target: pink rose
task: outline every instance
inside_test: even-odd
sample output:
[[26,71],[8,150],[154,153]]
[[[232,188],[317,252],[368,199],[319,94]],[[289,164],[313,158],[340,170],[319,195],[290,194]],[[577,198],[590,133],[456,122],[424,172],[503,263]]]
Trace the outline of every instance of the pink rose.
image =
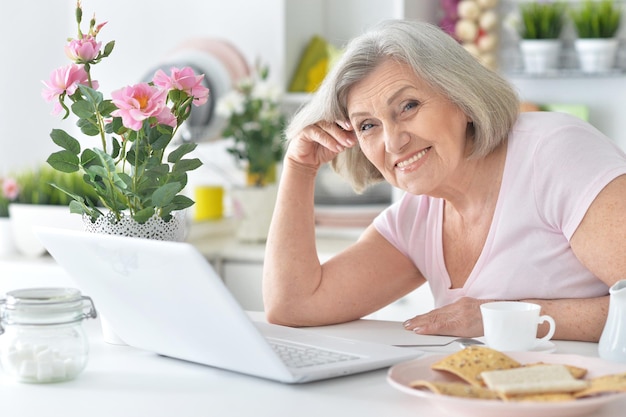
[[7,178],[2,181],[2,194],[9,200],[15,200],[19,193],[19,188],[17,182],[11,178]]
[[[62,94],[73,95],[81,84],[89,87],[89,79],[87,73],[82,65],[74,64],[56,69],[51,74],[48,82],[42,81],[46,88],[42,92],[42,97],[49,102],[55,101],[52,114],[58,114],[62,111],[62,107],[58,100]],[[98,89],[98,81],[91,81],[91,88]]]
[[128,128],[137,131],[141,129],[143,121],[151,117],[162,117],[163,110],[166,105],[167,92],[153,87],[146,83],[142,83],[131,86],[128,86],[111,93],[112,102],[119,109],[110,113],[114,116],[122,118],[123,125]]
[[69,59],[75,62],[89,62],[96,58],[101,48],[101,42],[96,42],[95,38],[89,35],[83,35],[82,39],[72,39],[65,47],[65,52]]
[[175,67],[171,67],[171,76],[167,76],[161,69],[157,71],[153,79],[153,83],[157,86],[169,91],[174,89],[183,91],[189,95],[194,97],[193,103],[196,107],[204,104],[208,101],[209,89],[202,84],[204,78],[204,74],[196,76],[192,68],[186,67],[179,69]]
[[170,126],[175,129],[177,125],[177,120],[173,113],[172,113],[171,109],[166,106],[164,106],[160,114],[157,115],[157,123]]

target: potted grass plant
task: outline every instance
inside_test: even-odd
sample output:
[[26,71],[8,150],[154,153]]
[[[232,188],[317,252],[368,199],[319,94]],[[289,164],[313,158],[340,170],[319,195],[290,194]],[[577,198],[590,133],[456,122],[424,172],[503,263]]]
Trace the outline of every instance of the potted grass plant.
[[33,226],[47,226],[74,229],[82,229],[82,220],[77,216],[71,214],[67,207],[74,198],[52,185],[57,185],[73,195],[78,196],[93,205],[98,206],[98,198],[94,190],[85,183],[82,176],[78,173],[67,174],[56,170],[47,165],[18,171],[11,176],[15,184],[11,195],[12,199],[8,207],[8,212],[15,246],[22,255],[33,257],[43,255],[46,251],[33,230]]
[[518,33],[520,37],[520,47],[524,62],[525,71],[531,73],[544,73],[558,68],[561,49],[560,35],[565,22],[566,14],[566,6],[562,1],[546,2],[533,2],[520,4],[519,8],[520,16],[520,23],[518,27]]
[[597,1],[585,0],[582,4],[570,11],[570,16],[578,36],[574,44],[578,55],[581,71],[588,73],[595,73],[609,71],[614,67],[618,44],[616,35],[621,23],[622,15],[621,7],[613,0],[601,0]]

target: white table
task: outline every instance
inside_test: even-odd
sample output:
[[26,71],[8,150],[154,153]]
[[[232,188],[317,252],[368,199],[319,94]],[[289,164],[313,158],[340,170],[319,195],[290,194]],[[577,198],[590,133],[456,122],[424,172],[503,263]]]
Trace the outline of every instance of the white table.
[[[76,380],[62,383],[41,385],[14,382],[0,371],[0,409],[3,415],[24,417],[49,415],[70,417],[75,416],[136,416],[140,417],[179,416],[282,416],[311,417],[348,415],[361,417],[376,416],[412,417],[445,415],[422,400],[394,390],[386,381],[386,370],[382,370],[301,385],[287,385],[164,357],[125,346],[110,345],[103,341],[98,320],[89,320],[84,322],[90,338],[91,352],[87,368]],[[308,329],[327,334],[394,344],[432,338],[414,335],[402,329],[400,323],[369,320],[362,320],[346,324]],[[2,292],[12,288],[28,286],[42,282],[57,285],[69,284],[53,263],[44,260],[25,264],[0,261],[0,288]],[[557,341],[557,353],[574,353],[597,357],[597,344]],[[604,408],[597,416],[622,416],[626,403],[625,398]],[[258,313],[250,313],[255,318],[263,317]]]

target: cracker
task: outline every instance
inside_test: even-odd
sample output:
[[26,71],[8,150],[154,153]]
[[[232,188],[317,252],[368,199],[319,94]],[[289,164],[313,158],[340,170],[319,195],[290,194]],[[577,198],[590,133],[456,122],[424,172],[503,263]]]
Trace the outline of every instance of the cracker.
[[[577,379],[583,379],[587,373],[589,371],[585,368],[579,367],[571,365],[565,364],[564,365],[569,371],[572,376]],[[548,363],[542,362],[536,362],[538,363],[533,363],[522,365],[525,366],[530,366],[545,365]]]
[[573,393],[539,393],[539,394],[505,395],[500,395],[503,401],[514,402],[556,402],[571,401],[576,399]]
[[588,382],[576,379],[571,374],[569,370],[564,365],[556,364],[545,364],[543,365],[526,366],[512,369],[489,371],[484,372],[480,375],[487,387],[505,395],[533,394],[550,393],[559,393],[580,391],[588,386]]
[[497,393],[486,388],[473,386],[463,382],[453,382],[431,381],[419,380],[411,383],[410,386],[417,389],[422,388],[426,388],[434,393],[438,394],[465,398],[482,399],[499,400]]
[[589,387],[574,394],[577,399],[578,398],[590,396],[607,393],[620,392],[626,392],[626,371],[625,373],[606,375],[590,379]]
[[484,346],[469,346],[464,349],[445,357],[431,365],[431,369],[452,373],[475,387],[483,387],[484,384],[480,376],[481,373],[486,371],[508,369],[520,367],[520,363],[501,352]]

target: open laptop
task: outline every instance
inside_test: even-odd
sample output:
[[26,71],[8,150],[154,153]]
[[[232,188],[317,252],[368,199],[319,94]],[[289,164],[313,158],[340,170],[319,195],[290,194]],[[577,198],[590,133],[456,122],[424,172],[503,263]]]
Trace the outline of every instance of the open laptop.
[[[121,339],[131,346],[175,358],[286,383],[299,383],[329,378],[378,369],[419,356],[420,352],[384,345],[327,336],[298,329],[252,321],[234,298],[209,262],[190,243],[150,240],[43,227],[37,229],[37,233],[47,250],[66,271],[82,292],[92,298],[98,312],[104,316]],[[329,362],[316,365],[305,361],[290,365],[285,364],[283,354],[317,346],[312,362],[325,356],[324,352],[330,352]]]

